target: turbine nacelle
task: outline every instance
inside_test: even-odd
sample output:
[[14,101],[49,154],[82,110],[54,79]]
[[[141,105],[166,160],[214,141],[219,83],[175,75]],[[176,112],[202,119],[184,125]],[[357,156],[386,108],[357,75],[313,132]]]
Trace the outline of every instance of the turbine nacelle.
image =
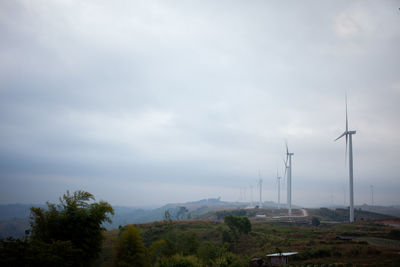
[[335,141],[336,141],[344,136],[348,137],[347,136],[347,135],[354,134],[356,134],[356,131],[345,131],[344,133],[334,140]]

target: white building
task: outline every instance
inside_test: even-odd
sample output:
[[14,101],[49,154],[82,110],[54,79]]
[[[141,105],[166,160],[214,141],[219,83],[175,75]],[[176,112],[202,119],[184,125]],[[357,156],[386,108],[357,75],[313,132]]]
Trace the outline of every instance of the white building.
[[288,257],[292,255],[298,254],[298,252],[283,252],[285,253],[281,253],[267,254],[266,256],[271,258],[271,265],[274,266],[283,266],[288,264]]

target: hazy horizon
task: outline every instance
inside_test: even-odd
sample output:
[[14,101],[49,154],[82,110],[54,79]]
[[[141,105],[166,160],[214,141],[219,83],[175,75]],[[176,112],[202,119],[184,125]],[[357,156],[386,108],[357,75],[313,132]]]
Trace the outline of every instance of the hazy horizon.
[[[345,140],[332,141],[345,130],[345,91],[348,97],[349,129],[358,131],[353,137],[355,205],[371,204],[370,184],[374,186],[374,205],[400,205],[400,182],[398,168],[400,145],[400,49],[400,13],[398,1],[255,1],[250,3],[242,1],[80,1],[0,1],[0,204],[56,202],[67,190],[85,190],[114,205],[134,206],[157,205],[220,197],[225,201],[251,200],[251,186],[254,200],[258,198],[256,183],[260,173],[263,180],[263,200],[277,202],[276,172],[284,173],[285,139],[293,153],[292,204],[309,207],[315,203],[332,203],[336,205],[348,204],[348,167],[345,163]],[[286,182],[281,185],[281,203],[286,203]]]

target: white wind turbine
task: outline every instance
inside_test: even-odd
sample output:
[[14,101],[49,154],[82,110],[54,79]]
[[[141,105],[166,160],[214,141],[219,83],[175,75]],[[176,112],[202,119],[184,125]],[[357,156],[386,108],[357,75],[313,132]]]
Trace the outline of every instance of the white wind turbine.
[[354,222],[354,205],[353,184],[353,160],[352,139],[352,135],[357,133],[355,132],[357,131],[349,131],[348,129],[348,125],[347,104],[347,95],[345,96],[346,114],[346,128],[344,133],[337,138],[336,137],[335,141],[339,139],[344,136],[346,137],[346,152],[345,156],[347,161],[347,146],[349,146],[349,178],[350,204],[350,222]]
[[260,171],[259,169],[259,179],[258,183],[259,187],[259,205],[261,209],[262,206],[262,181]]
[[287,142],[285,142],[286,146],[286,151],[285,170],[285,176],[287,171],[287,202],[288,212],[288,216],[290,216],[292,215],[291,202],[291,191],[292,193],[291,187],[292,183],[291,178],[292,174],[291,157],[295,154],[290,152],[289,153]]
[[278,189],[278,209],[280,209],[280,179],[282,179],[282,177],[279,177],[278,170],[277,171],[277,175]]

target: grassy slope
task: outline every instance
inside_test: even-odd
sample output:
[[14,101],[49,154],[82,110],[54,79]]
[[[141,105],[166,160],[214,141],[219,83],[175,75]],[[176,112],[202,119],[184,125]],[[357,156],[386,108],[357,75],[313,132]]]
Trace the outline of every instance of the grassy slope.
[[[314,227],[302,225],[280,225],[263,222],[253,222],[252,231],[249,235],[242,235],[231,247],[231,251],[246,258],[261,257],[268,253],[273,253],[279,250],[284,251],[298,251],[299,255],[292,258],[290,263],[295,264],[350,263],[369,266],[383,265],[388,266],[400,266],[399,247],[400,241],[388,239],[392,227],[363,222],[352,224],[340,224],[329,226]],[[168,237],[182,235],[188,232],[195,232],[200,241],[211,241],[222,245],[222,231],[227,228],[225,224],[208,221],[180,221],[169,223],[158,222],[136,225],[141,230],[144,242],[148,245],[157,240]],[[111,251],[113,240],[118,236],[118,230],[106,231],[106,241],[104,245],[104,260],[112,261]],[[355,236],[355,239],[346,241],[336,239],[337,235],[348,236]]]

